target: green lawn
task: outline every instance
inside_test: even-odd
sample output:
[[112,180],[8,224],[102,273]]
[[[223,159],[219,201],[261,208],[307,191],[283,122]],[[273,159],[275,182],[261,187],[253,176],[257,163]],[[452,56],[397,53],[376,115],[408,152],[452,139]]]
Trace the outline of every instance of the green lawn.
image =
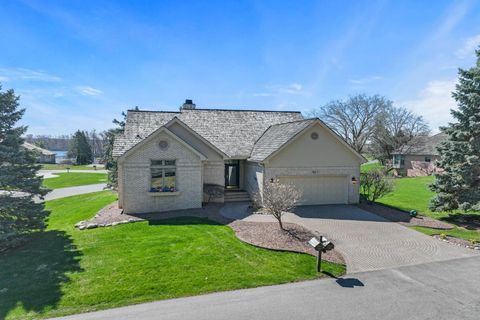
[[48,178],[43,180],[43,186],[44,186],[50,189],[54,189],[68,187],[84,185],[92,184],[107,183],[107,174],[101,173],[82,173],[70,172],[68,173],[54,173],[59,177],[52,178]]
[[[90,166],[86,165],[73,165],[55,164],[42,164],[42,170],[67,170],[65,169],[69,168],[72,170],[94,170],[94,168]],[[97,169],[104,169],[103,165],[97,165]]]
[[[46,206],[51,212],[46,231],[32,235],[32,239],[21,248],[0,254],[0,319],[25,319],[50,317],[109,308],[124,305],[218,291],[269,285],[320,277],[315,270],[315,258],[309,255],[274,251],[257,248],[239,241],[229,227],[206,220],[194,218],[181,218],[152,223],[144,222],[80,231],[72,227],[76,222],[92,217],[99,209],[115,200],[116,195],[107,191],[48,201]],[[329,272],[339,276],[345,271],[344,266],[324,262],[322,266]]]
[[362,173],[371,171],[372,170],[378,169],[382,169],[385,167],[380,163],[371,163],[369,164],[362,164],[360,168],[360,169]]
[[475,230],[467,230],[461,226],[466,226],[468,220],[470,225],[476,225],[480,224],[480,212],[471,212],[467,214],[459,212],[447,213],[449,212],[432,212],[428,207],[430,200],[435,194],[428,189],[428,185],[432,183],[434,178],[433,176],[408,178],[410,177],[395,179],[395,191],[377,200],[377,202],[383,204],[407,211],[414,209],[420,214],[436,219],[451,223],[457,226],[453,230],[443,231],[425,228],[415,228],[418,230],[430,234],[444,233],[453,236],[463,238],[467,240],[474,239],[480,240],[480,232]]

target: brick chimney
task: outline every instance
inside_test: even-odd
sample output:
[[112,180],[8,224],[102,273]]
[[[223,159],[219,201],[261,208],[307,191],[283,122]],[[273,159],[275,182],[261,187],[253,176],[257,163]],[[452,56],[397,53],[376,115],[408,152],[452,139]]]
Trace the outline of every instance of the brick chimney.
[[191,110],[196,108],[196,105],[192,102],[194,101],[190,99],[186,99],[184,104],[180,107],[180,111],[185,110]]

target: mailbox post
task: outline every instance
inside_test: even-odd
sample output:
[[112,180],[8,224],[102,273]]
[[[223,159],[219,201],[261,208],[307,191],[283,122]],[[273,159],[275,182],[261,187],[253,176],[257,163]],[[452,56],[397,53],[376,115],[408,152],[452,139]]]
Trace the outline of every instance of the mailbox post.
[[321,272],[321,260],[322,252],[326,252],[331,250],[334,249],[334,244],[326,239],[325,237],[321,236],[318,239],[315,237],[309,240],[309,244],[317,251],[317,267],[316,265],[317,272]]

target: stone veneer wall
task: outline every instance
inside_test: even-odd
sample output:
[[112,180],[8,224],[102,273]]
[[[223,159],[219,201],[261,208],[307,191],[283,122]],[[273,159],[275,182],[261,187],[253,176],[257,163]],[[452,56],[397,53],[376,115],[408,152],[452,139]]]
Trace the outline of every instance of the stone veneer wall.
[[[210,184],[215,184],[223,186],[225,185],[225,167],[223,159],[222,161],[205,161],[203,164],[203,184],[207,183]],[[210,200],[212,202],[224,203],[224,196]],[[209,196],[203,193],[203,201],[207,201]]]

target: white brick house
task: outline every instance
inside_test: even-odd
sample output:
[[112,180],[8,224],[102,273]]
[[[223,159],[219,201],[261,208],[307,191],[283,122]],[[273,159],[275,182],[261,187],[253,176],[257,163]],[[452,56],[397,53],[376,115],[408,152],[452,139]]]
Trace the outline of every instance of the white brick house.
[[[196,109],[190,99],[177,112],[128,110],[124,133],[115,137],[114,154],[118,159],[119,191],[119,205],[128,213],[158,212],[178,209],[199,208],[205,200],[220,202],[230,199],[231,195],[244,191],[250,195],[259,190],[272,179],[294,184],[302,190],[303,196],[301,203],[306,205],[319,204],[357,203],[359,198],[358,182],[360,164],[365,160],[319,119],[304,119],[299,112],[204,109]],[[213,187],[217,191],[213,197],[206,192]]]

